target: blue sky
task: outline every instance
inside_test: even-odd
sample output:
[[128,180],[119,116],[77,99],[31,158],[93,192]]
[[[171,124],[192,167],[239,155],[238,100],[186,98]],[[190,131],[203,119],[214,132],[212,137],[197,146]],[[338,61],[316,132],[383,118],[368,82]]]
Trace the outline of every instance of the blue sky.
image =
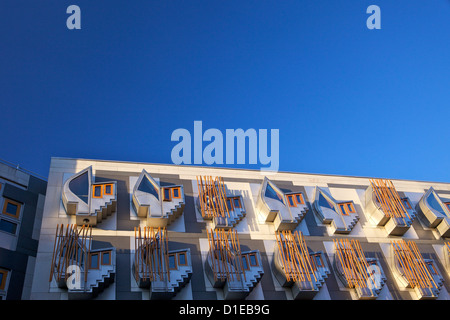
[[[2,113],[2,149],[0,157],[47,176],[51,156],[163,163],[171,163],[171,150],[177,144],[170,139],[174,129],[183,128],[193,131],[194,120],[202,120],[203,128],[232,129],[280,129],[280,171],[286,171],[450,182],[450,149],[448,143],[450,136],[450,0],[386,0],[247,1],[197,1],[83,1],[37,1],[1,0],[0,5],[0,106]],[[68,30],[66,8],[73,3],[81,8],[81,30]],[[381,8],[381,30],[368,30],[366,8],[373,3]],[[251,165],[237,165],[244,168],[258,168]]]

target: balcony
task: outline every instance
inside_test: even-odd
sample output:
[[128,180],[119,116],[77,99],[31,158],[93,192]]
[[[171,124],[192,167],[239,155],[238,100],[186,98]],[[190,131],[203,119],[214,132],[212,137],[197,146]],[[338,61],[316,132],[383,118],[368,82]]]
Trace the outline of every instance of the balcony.
[[370,184],[365,193],[365,211],[372,223],[377,226],[384,227],[388,235],[397,236],[402,236],[409,230],[415,218],[416,214],[415,210],[411,206],[408,198],[401,198],[395,188],[391,180],[377,179],[370,179]]
[[441,198],[431,186],[424,194],[416,206],[417,210],[423,219],[427,223],[427,227],[432,228],[439,232],[440,235],[445,238],[450,237],[450,199]]
[[303,234],[298,231],[292,232],[289,230],[285,231],[275,232],[277,243],[275,247],[274,256],[272,262],[272,271],[275,277],[282,287],[291,288],[294,299],[313,299],[315,295],[319,292],[330,272],[325,258],[322,252],[313,252],[308,249]]
[[163,228],[168,226],[174,221],[182,215],[185,205],[185,199],[183,185],[174,185],[161,187],[159,183],[154,180],[149,173],[144,170],[143,169],[133,189],[132,200],[132,207],[138,217],[145,219],[147,226],[156,228],[160,227]]
[[241,196],[227,195],[226,186],[222,177],[213,178],[209,176],[197,176],[198,196],[196,200],[196,205],[202,217],[206,221],[211,221],[213,225],[213,228],[228,229],[232,228],[238,224],[246,215],[246,212],[243,200]]
[[117,185],[116,181],[104,182],[95,182],[92,172],[92,167],[88,167],[68,179],[64,184],[62,190],[62,202],[67,214],[76,216],[76,223],[79,225],[86,225],[95,226],[101,222],[117,210]]
[[207,231],[208,235],[209,251],[204,265],[206,274],[210,282],[214,288],[223,288],[223,295],[225,300],[240,300],[245,299],[259,282],[264,273],[260,254],[258,250],[241,252],[238,235],[235,230],[216,229]]
[[337,201],[329,194],[324,190],[316,186],[314,194],[315,196],[313,204],[313,211],[322,223],[330,226],[333,234],[349,234],[359,220],[359,216],[356,211],[353,201]]
[[133,275],[136,282],[139,287],[149,289],[150,299],[154,300],[169,299],[173,298],[190,280],[192,273],[192,266],[190,249],[168,251],[168,240],[166,228],[158,228],[146,227],[142,228],[135,228],[135,248],[133,268]]
[[297,227],[304,217],[308,209],[303,193],[299,192],[289,192],[285,193],[266,177],[265,177],[259,191],[256,206],[257,211],[266,223],[273,223],[274,227],[276,231],[293,230]]

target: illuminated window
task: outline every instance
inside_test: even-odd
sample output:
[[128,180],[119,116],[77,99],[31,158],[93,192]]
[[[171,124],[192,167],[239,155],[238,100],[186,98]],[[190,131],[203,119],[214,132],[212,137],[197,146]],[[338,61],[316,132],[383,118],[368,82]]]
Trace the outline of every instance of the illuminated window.
[[181,192],[180,187],[175,187],[177,188],[172,188],[172,197],[175,198],[181,198]]
[[5,198],[5,200],[2,213],[9,216],[13,217],[17,219],[19,218],[20,212],[21,204],[15,201],[8,199]]
[[299,193],[295,195],[295,197],[297,204],[303,205],[305,203],[303,197],[304,196],[300,193]]
[[102,185],[94,185],[93,188],[93,198],[102,198]]
[[294,195],[286,195],[290,207],[296,207],[296,203],[295,200]]
[[104,185],[104,194],[107,195],[113,195],[113,184],[108,184]]

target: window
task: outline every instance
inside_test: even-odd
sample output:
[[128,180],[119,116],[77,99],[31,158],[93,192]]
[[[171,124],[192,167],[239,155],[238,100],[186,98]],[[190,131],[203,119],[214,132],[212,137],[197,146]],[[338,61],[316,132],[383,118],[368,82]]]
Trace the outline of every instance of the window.
[[234,207],[235,208],[241,208],[240,198],[239,197],[235,197],[233,201]]
[[158,201],[159,199],[159,194],[152,182],[145,176],[144,176],[137,190],[147,193],[149,193],[155,196]]
[[172,188],[172,196],[173,198],[177,198],[177,199],[181,198],[181,188],[179,187],[174,187],[176,188]]
[[6,290],[6,287],[7,279],[9,271],[4,269],[0,269],[0,290]]
[[99,257],[98,253],[91,253],[90,256],[90,269],[99,269]]
[[286,195],[290,207],[296,207],[296,203],[294,197],[294,195]]
[[301,205],[305,204],[304,202],[303,195],[300,193],[299,193],[295,195],[295,197],[297,204]]
[[69,188],[76,196],[80,198],[83,202],[88,203],[89,182],[89,178],[88,173],[87,171],[75,178],[69,182]]
[[102,198],[102,185],[94,185],[93,188],[93,198]]
[[409,209],[413,209],[412,208],[407,198],[402,198],[401,200],[404,206],[407,210]]
[[171,192],[170,188],[163,188],[163,201],[171,201]]
[[187,262],[186,253],[184,252],[180,253],[178,253],[178,264],[181,266],[187,266]]
[[314,256],[316,265],[318,266],[316,267],[324,267],[324,264],[323,263],[321,254],[317,254],[315,255]]
[[6,215],[10,216],[14,218],[19,219],[21,204],[15,201],[5,198],[5,200],[2,213]]
[[108,184],[104,185],[104,194],[107,195],[113,195],[113,184]]
[[227,198],[227,207],[229,211],[233,211],[234,210],[232,202],[230,198]]
[[267,185],[265,193],[265,197],[271,198],[272,199],[277,200],[283,203],[284,204],[283,198],[281,194],[274,189],[270,183],[267,183]]
[[352,202],[347,202],[345,203],[341,203],[340,202],[339,207],[341,211],[342,215],[349,215],[351,213],[356,213],[354,206]]
[[16,233],[17,228],[17,224],[9,221],[8,220],[0,219],[0,230],[5,232],[10,233],[15,235]]
[[102,259],[101,264],[104,265],[110,265],[111,263],[111,252],[109,251],[105,251],[107,252],[102,252]]
[[250,270],[248,263],[247,255],[242,255],[241,257],[242,261],[242,265],[244,270]]
[[176,258],[176,254],[171,254],[168,256],[169,262],[169,270],[176,270],[177,268]]
[[430,261],[426,263],[429,271],[431,274],[432,275],[438,275],[438,273],[433,263],[433,262]]
[[253,254],[249,254],[250,266],[258,266],[258,262],[256,256],[256,254],[252,253]]

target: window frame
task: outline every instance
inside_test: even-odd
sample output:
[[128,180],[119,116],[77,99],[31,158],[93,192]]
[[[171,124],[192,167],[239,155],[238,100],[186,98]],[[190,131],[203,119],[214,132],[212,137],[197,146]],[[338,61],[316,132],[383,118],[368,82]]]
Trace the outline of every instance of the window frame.
[[[101,254],[101,258],[100,263],[102,266],[106,266],[111,265],[112,254],[111,250],[107,250],[109,251],[102,251]],[[103,258],[104,254],[109,254],[109,258],[108,263],[103,263]]]
[[[99,199],[103,198],[103,185],[94,184],[92,187],[92,198]],[[100,188],[100,196],[96,196],[95,192],[96,188]]]
[[315,254],[314,255],[314,261],[315,265],[319,268],[323,268],[325,267],[324,262],[322,258],[322,254],[318,253],[317,253]]
[[10,271],[2,268],[0,268],[0,273],[3,275],[2,280],[0,283],[0,290],[5,291],[6,291],[6,287]]
[[297,207],[297,204],[294,194],[290,194],[286,195],[286,196],[289,208],[290,207]]
[[[259,265],[258,259],[257,258],[256,253],[250,253],[248,254],[249,258],[249,266],[252,267],[258,267]],[[255,263],[257,264],[252,264],[252,258],[251,260],[252,255],[255,259]]]
[[[297,204],[300,205],[304,205],[305,203],[304,197],[302,193],[296,193],[295,195],[294,193],[294,198]],[[300,197],[301,201],[302,202],[298,202],[297,197]]]
[[[177,255],[177,266],[188,266],[187,255],[187,253],[185,252],[178,252]],[[184,255],[185,257],[185,264],[181,263],[180,258],[181,255]]]
[[[236,209],[234,208],[241,209],[242,207],[242,206],[241,202],[240,197],[233,197],[232,200],[233,198],[232,204],[233,202],[233,208]],[[236,206],[235,201],[237,201],[239,206]]]
[[[167,257],[168,261],[168,269],[171,270],[177,270],[178,268],[178,255],[176,253],[167,254],[169,255]],[[171,267],[170,264],[170,258],[173,257],[174,257],[174,267]]]
[[[8,198],[4,198],[4,202],[2,210],[2,214],[3,214],[18,220],[20,219],[20,215],[21,211],[22,203],[19,202]],[[15,215],[7,212],[6,213],[7,205],[10,204],[17,206],[16,213]]]
[[405,207],[405,209],[410,210],[412,210],[412,207],[410,203],[408,198],[401,198],[402,203]]
[[[163,199],[163,201],[168,201],[168,202],[172,201],[172,193],[171,188],[168,188],[164,187],[162,191]],[[168,193],[168,198],[166,195],[166,190]]]
[[0,232],[2,232],[6,233],[10,235],[16,236],[17,235],[17,231],[19,227],[19,222],[17,221],[10,221],[13,219],[8,219],[1,217],[0,220],[1,222],[1,220],[15,225],[15,228],[14,233],[12,233],[8,231],[0,229]]
[[[103,192],[104,190],[103,194],[106,195],[113,195],[114,193],[114,184],[110,183],[106,184],[104,184],[103,187]],[[106,187],[109,186],[111,187],[111,193],[107,193],[106,191]]]
[[[171,192],[172,194],[172,198],[175,199],[181,199],[181,187],[173,187],[171,191],[173,192]],[[178,196],[175,196],[175,190],[179,191],[178,192]]]
[[[247,258],[248,254],[243,254],[242,256],[241,254],[242,264],[243,270],[248,270],[246,271],[250,270],[250,266],[248,256]],[[243,262],[244,258],[246,260],[245,265]]]
[[[89,255],[89,269],[98,270],[100,269],[100,265],[101,261],[100,262],[99,252],[91,252]],[[97,267],[92,267],[92,256],[97,256]]]

